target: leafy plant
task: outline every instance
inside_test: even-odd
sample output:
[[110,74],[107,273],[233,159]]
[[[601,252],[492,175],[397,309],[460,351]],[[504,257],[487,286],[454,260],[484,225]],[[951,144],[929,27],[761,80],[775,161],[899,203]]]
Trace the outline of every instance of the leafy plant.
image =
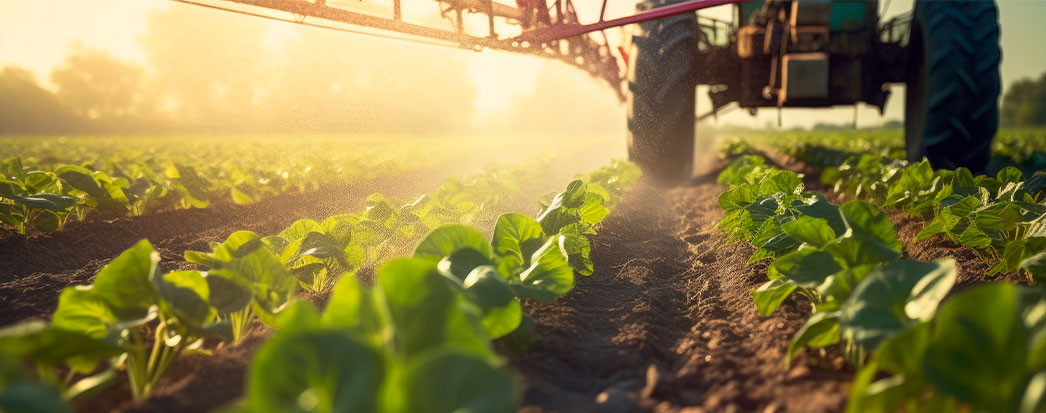
[[925,319],[884,341],[855,379],[848,410],[866,412],[921,411],[955,412],[966,411],[998,411],[1037,412],[1046,409],[1046,336],[1046,298],[1040,289],[1000,284],[989,284],[962,291],[941,307],[934,317]]
[[260,316],[263,321],[271,323],[276,313],[282,310],[291,300],[296,289],[297,282],[278,257],[273,254],[258,235],[249,231],[239,231],[230,235],[225,242],[213,246],[213,252],[185,251],[185,261],[203,265],[209,268],[204,279],[209,288],[222,293],[222,301],[216,302],[215,307],[218,318],[230,323],[232,340],[238,340],[244,335],[256,316]]
[[[431,231],[418,243],[412,258],[391,259],[378,269],[374,289],[366,287],[353,277],[342,277],[334,287],[329,304],[322,314],[305,302],[295,302],[276,316],[275,325],[281,330],[259,350],[252,366],[246,403],[240,408],[250,411],[392,411],[431,412],[456,411],[510,411],[516,408],[518,391],[515,383],[491,348],[489,340],[501,338],[523,349],[532,338],[533,324],[524,316],[520,299],[550,300],[567,292],[573,285],[575,271],[591,270],[591,262],[571,262],[566,248],[568,235],[586,240],[576,251],[587,258],[590,246],[587,238],[605,216],[604,195],[610,195],[597,184],[575,181],[540,213],[541,221],[516,212],[497,216],[490,240],[474,227],[458,223],[444,224]],[[369,220],[385,226],[404,210],[380,203],[384,198],[371,197],[366,215],[352,225]],[[279,236],[281,240],[315,232],[315,222],[300,221]],[[599,174],[599,179],[621,192],[628,182],[611,174]],[[430,203],[419,201],[409,211],[423,218]],[[350,236],[331,239],[353,241],[355,232]],[[585,232],[569,232],[584,226]],[[281,242],[267,238],[268,245]],[[403,226],[384,227],[393,231]],[[285,251],[302,249],[287,246]]]
[[118,369],[126,370],[133,396],[138,399],[147,395],[175,358],[188,352],[200,351],[204,339],[231,340],[232,332],[228,323],[215,320],[216,310],[210,303],[226,301],[225,291],[210,288],[204,276],[196,271],[162,272],[158,270],[159,255],[148,241],[141,241],[108,264],[96,276],[92,285],[68,287],[62,291],[51,323],[29,322],[0,331],[0,353],[36,364],[39,378],[62,389],[64,399],[73,399],[111,383]]

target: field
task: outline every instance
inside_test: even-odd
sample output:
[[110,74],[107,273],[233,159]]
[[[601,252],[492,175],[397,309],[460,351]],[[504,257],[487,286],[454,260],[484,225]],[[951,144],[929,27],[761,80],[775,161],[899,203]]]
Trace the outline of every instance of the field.
[[1046,130],[1003,130],[996,141],[995,158],[985,175],[905,163],[900,131],[790,132],[718,132],[718,145],[690,184],[660,188],[602,142],[584,139],[512,140],[304,137],[282,138],[27,138],[5,141],[0,256],[0,411],[384,411],[397,412],[504,411],[686,411],[691,412],[1046,411]]

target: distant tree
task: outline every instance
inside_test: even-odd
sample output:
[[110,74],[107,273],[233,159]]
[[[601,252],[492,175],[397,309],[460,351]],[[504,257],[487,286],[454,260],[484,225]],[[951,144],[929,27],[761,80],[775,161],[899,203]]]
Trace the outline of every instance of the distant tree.
[[853,129],[852,125],[828,123],[821,122],[816,124],[812,128],[812,130],[824,130],[829,131],[849,129]]
[[41,87],[30,71],[14,67],[6,67],[0,70],[0,134],[6,135],[19,134],[32,134],[65,133],[73,130],[81,123],[71,110],[60,102],[53,93]]
[[51,79],[58,89],[57,97],[82,117],[94,120],[107,120],[111,121],[147,115],[151,111],[153,105],[146,96],[143,88],[145,77],[143,68],[133,63],[120,60],[105,52],[74,45],[71,53],[67,56],[64,64],[52,72]]
[[1012,83],[1003,98],[1001,109],[1001,123],[1005,126],[1025,127],[1030,126],[1046,126],[1046,73],[1038,79],[1026,78],[1018,80]]
[[218,13],[198,7],[175,5],[149,13],[147,31],[138,40],[152,70],[150,89],[161,96],[164,112],[169,113],[181,124],[207,130],[240,129],[252,125],[260,118],[256,109],[273,77],[269,70],[276,57],[264,43],[270,24],[262,19]]
[[883,124],[882,128],[887,129],[902,129],[904,126],[904,122],[900,120],[891,120],[887,121]]

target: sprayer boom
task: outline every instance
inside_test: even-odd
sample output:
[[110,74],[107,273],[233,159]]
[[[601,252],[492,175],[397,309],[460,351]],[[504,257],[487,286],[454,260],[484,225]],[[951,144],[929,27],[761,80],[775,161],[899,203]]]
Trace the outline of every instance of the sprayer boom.
[[[360,12],[326,3],[332,0],[173,0],[177,2],[332,29],[416,41],[421,40],[478,51],[491,49],[539,56],[563,61],[609,83],[620,99],[624,100],[623,86],[628,58],[623,48],[612,50],[605,29],[657,19],[719,5],[743,2],[747,0],[693,0],[609,20],[604,19],[608,0],[602,0],[598,22],[580,22],[572,0],[556,0],[549,6],[545,0],[515,0],[515,6],[487,0],[438,0],[433,2],[449,27],[436,27],[404,21],[401,0],[384,0],[391,3],[391,14],[384,16]],[[466,24],[469,17],[477,15],[487,20],[484,28],[478,29]],[[602,36],[591,36],[598,31]],[[390,36],[382,32],[399,35]]]

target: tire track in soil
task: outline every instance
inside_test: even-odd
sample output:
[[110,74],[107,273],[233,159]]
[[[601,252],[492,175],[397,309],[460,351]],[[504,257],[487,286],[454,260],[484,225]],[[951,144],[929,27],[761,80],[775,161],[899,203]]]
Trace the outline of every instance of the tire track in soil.
[[[528,302],[528,312],[537,323],[537,341],[529,352],[513,355],[511,362],[528,382],[522,411],[595,411],[618,412],[645,411],[732,412],[827,412],[843,410],[851,372],[839,369],[843,361],[836,353],[812,359],[801,353],[787,371],[783,363],[790,338],[804,323],[809,306],[796,299],[788,299],[771,318],[760,317],[747,292],[765,280],[766,263],[745,264],[753,249],[744,243],[726,244],[726,235],[714,227],[723,214],[716,201],[723,188],[715,183],[716,173],[709,173],[683,188],[663,190],[640,184],[613,211],[593,241],[594,275],[578,279],[574,290],[554,302],[544,303]],[[825,368],[814,367],[814,363],[836,365]]]

